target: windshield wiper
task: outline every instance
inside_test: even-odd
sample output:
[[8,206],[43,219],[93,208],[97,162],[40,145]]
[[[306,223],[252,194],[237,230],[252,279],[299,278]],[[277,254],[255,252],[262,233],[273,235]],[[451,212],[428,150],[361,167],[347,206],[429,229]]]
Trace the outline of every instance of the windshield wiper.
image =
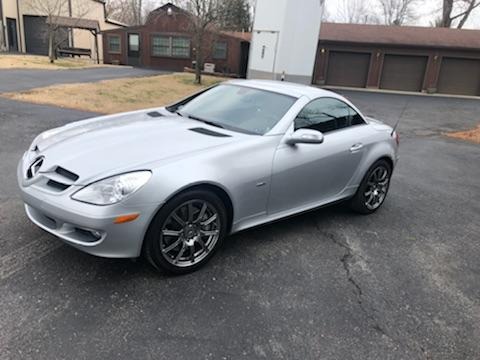
[[202,122],[206,124],[220,128],[224,128],[225,127],[221,125],[215,122],[214,122],[197,117],[196,116],[188,115],[187,117],[190,119]]

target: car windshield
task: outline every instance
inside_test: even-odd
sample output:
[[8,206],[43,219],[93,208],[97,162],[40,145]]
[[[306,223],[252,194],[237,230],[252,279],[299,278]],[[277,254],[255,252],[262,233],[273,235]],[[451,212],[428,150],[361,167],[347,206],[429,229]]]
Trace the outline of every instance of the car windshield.
[[214,87],[198,96],[182,107],[178,107],[178,113],[183,116],[208,123],[212,125],[232,130],[246,133],[263,135],[273,128],[295,102],[296,98],[272,92],[241,86],[223,84]]

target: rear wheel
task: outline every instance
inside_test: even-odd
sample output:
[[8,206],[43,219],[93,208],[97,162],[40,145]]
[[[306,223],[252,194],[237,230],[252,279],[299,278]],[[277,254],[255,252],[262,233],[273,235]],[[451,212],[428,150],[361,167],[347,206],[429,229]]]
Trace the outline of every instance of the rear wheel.
[[157,214],[151,224],[145,239],[144,251],[147,258],[152,265],[159,269],[178,274],[191,272],[199,268],[209,260],[221,243],[226,234],[227,224],[227,217],[225,207],[222,201],[213,193],[201,190],[192,190],[181,194],[170,200]]
[[389,188],[392,169],[389,163],[385,160],[379,160],[370,167],[351,202],[351,208],[355,211],[364,214],[369,214],[374,212],[380,208],[386,198]]

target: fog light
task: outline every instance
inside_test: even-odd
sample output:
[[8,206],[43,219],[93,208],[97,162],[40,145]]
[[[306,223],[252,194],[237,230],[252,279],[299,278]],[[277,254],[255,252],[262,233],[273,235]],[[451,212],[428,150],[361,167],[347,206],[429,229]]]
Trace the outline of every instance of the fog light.
[[92,236],[98,240],[101,239],[102,235],[102,233],[98,231],[94,231],[96,230],[92,231],[91,232]]
[[103,232],[95,230],[85,229],[80,228],[76,227],[75,230],[77,237],[83,242],[88,242],[90,243],[98,241],[103,237]]

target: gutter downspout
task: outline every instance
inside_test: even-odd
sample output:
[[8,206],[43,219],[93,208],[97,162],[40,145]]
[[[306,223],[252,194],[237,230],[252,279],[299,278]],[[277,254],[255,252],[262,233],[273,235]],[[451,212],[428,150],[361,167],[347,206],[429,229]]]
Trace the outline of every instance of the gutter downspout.
[[[70,28],[69,31],[69,45],[70,47],[74,47],[74,29]],[[70,0],[68,0],[68,5],[69,17],[73,17],[72,5],[72,1]]]

